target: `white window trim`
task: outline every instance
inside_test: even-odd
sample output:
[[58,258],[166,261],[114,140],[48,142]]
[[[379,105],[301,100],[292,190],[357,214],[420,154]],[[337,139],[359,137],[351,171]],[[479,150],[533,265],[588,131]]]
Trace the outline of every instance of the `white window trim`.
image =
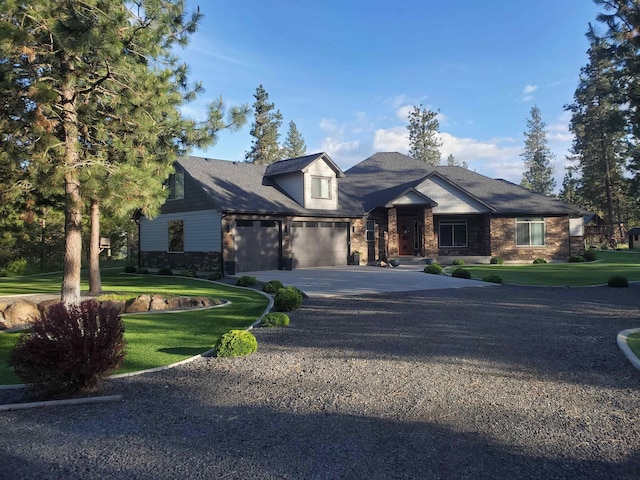
[[[324,176],[313,175],[311,178],[311,198],[317,199],[332,200],[332,178]],[[315,179],[320,180],[320,195],[313,195],[313,184]],[[327,190],[328,196],[322,196],[322,182],[324,179],[327,183]]]
[[[467,220],[465,219],[463,220],[440,220],[438,227],[438,247],[443,249],[448,248],[468,248],[468,227]],[[452,242],[454,245],[442,245],[441,240],[442,236],[441,233],[442,225],[451,225],[453,228],[456,225],[464,225],[465,229],[465,245],[455,245],[455,232],[455,228],[452,229]]]
[[[546,217],[516,217],[515,220],[515,231],[514,240],[517,248],[542,248],[546,247]],[[539,245],[531,245],[531,232],[530,228],[531,224],[543,224],[543,243]],[[518,244],[518,224],[525,224],[529,225],[529,244]]]

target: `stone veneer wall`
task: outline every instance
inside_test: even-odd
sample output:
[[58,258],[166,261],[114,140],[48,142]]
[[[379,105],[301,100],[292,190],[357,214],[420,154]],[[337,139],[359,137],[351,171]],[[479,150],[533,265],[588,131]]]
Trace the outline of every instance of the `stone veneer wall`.
[[368,244],[366,240],[366,223],[365,219],[355,219],[351,221],[351,234],[350,253],[357,251],[361,252],[360,259],[360,264],[366,264],[368,261]]
[[398,225],[397,216],[397,210],[394,208],[390,208],[387,210],[388,218],[388,258],[399,257],[398,233],[397,229]]
[[144,251],[140,253],[140,266],[150,268],[161,268],[168,267],[174,269],[194,269],[209,272],[220,271],[221,263],[221,256],[220,252],[194,252],[174,253],[155,251]]
[[424,209],[423,229],[424,233],[423,246],[424,251],[423,253],[425,257],[432,258],[437,257],[438,253],[438,238],[436,233],[432,209],[428,208]]
[[491,256],[502,256],[506,261],[519,261],[528,262],[540,257],[549,260],[568,260],[570,253],[569,230],[569,217],[546,217],[546,231],[545,246],[539,247],[516,247],[515,235],[516,229],[515,218],[495,218],[491,218]]
[[584,237],[580,236],[570,236],[570,255],[583,255],[585,251]]

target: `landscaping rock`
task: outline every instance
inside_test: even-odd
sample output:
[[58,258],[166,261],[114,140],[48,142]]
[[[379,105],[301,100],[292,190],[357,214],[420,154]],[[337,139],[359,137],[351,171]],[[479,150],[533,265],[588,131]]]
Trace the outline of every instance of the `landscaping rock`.
[[7,328],[4,322],[4,316],[3,312],[0,311],[0,330],[4,330],[7,329]]
[[8,329],[25,326],[38,320],[41,316],[36,303],[25,300],[19,300],[8,307],[4,312],[4,323]]
[[8,307],[8,304],[6,303],[0,302],[0,312],[4,312]]
[[125,301],[121,300],[109,300],[102,302],[101,305],[107,308],[113,308],[117,310],[120,314],[125,313],[126,309],[126,305]]
[[60,299],[53,299],[49,300],[45,300],[38,303],[38,310],[40,311],[41,315],[45,315],[53,305],[60,303]]
[[167,308],[171,310],[176,310],[182,308],[182,302],[180,297],[172,297],[168,299],[167,300]]
[[168,307],[167,301],[164,296],[158,295],[154,295],[151,300],[149,310],[152,311],[159,311],[166,310]]
[[126,313],[137,313],[149,311],[151,301],[151,297],[145,294],[139,296],[136,298],[127,302],[125,309]]

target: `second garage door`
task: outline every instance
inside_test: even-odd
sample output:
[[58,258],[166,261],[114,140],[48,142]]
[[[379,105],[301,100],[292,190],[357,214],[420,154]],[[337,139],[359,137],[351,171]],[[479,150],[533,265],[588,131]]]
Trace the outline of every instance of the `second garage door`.
[[235,242],[236,270],[238,272],[274,270],[278,269],[279,263],[281,244],[280,237],[280,222],[269,220],[236,220]]
[[341,265],[346,265],[348,256],[348,232],[349,224],[345,222],[295,221],[291,223],[291,235],[293,264],[293,268]]

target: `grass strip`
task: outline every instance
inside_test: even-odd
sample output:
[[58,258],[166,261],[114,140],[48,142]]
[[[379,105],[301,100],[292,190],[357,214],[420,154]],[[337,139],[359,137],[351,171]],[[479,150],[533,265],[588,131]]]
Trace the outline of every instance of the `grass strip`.
[[636,356],[636,357],[640,358],[640,332],[637,332],[632,334],[627,337],[627,344]]

